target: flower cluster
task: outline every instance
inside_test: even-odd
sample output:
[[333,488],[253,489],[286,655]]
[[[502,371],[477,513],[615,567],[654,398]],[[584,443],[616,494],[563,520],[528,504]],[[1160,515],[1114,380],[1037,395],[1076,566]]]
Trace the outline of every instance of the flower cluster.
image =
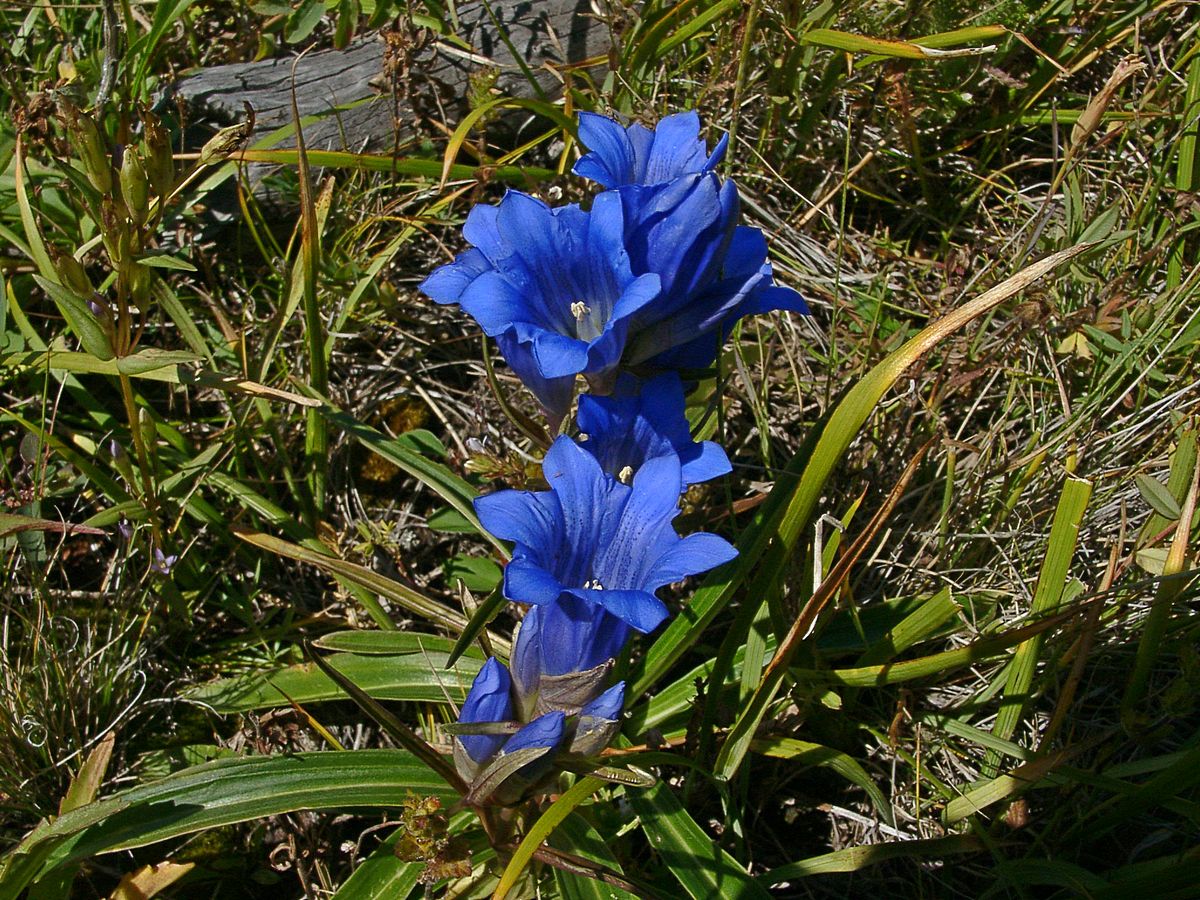
[[529,607],[516,637],[509,668],[491,658],[469,691],[456,727],[455,760],[475,802],[516,803],[555,770],[555,759],[598,754],[617,733],[625,684],[604,685],[632,632],[650,633],[669,615],[657,590],[730,561],[737,553],[724,539],[704,532],[680,537],[672,525],[687,487],[729,473],[731,464],[718,444],[693,441],[685,411],[685,375],[712,366],[723,341],[740,317],[777,308],[808,313],[803,299],[790,289],[774,285],[762,232],[740,224],[737,186],[714,173],[726,150],[726,138],[709,154],[695,112],[667,116],[652,130],[584,112],[579,119],[579,139],[588,149],[573,170],[603,187],[587,211],[575,204],[553,207],[513,190],[496,206],[475,206],[463,229],[472,247],[425,279],[421,289],[438,303],[457,303],[495,340],[509,365],[534,395],[556,430],[573,404],[579,375],[589,389],[577,398],[577,438],[559,436],[542,461],[547,491],[501,491],[476,499],[476,511],[484,528],[515,546],[502,583],[505,598]]

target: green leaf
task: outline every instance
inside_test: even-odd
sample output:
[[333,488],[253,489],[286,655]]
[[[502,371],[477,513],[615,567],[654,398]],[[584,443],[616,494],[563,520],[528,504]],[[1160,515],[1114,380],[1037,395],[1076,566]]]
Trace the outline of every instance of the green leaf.
[[[1080,526],[1092,492],[1092,483],[1070,477],[1064,485],[1055,513],[1045,555],[1030,610],[1030,616],[1043,616],[1058,609],[1066,586],[1069,567],[1077,545]],[[1004,694],[992,731],[996,736],[1006,740],[1013,736],[1028,702],[1044,636],[1040,633],[1031,637],[1019,646],[1009,669]],[[996,775],[999,757],[994,751],[989,753],[984,766],[985,773]]]
[[960,611],[961,607],[952,597],[951,590],[947,587],[937,593],[892,628],[859,658],[858,665],[871,665],[890,661],[915,644],[932,636],[947,621]]
[[101,360],[108,360],[113,358],[115,354],[109,337],[95,315],[88,306],[86,301],[64,286],[39,275],[33,275],[35,281],[51,298],[71,329],[79,339],[88,353]]
[[770,897],[764,888],[746,873],[738,862],[721,848],[714,839],[703,831],[687,812],[666,783],[661,782],[646,791],[631,791],[626,795],[662,865],[670,870],[689,895],[696,900],[709,900],[721,897],[735,897],[745,900]]
[[852,847],[777,867],[757,878],[763,885],[773,885],[813,875],[853,872],[884,862],[898,859],[939,860],[946,855],[977,852],[984,850],[984,844],[974,835],[955,835],[949,837],[900,841]]
[[1139,492],[1143,498],[1151,508],[1169,522],[1178,520],[1181,514],[1179,502],[1171,493],[1167,486],[1151,476],[1144,474],[1137,474],[1134,479]]
[[289,43],[298,43],[308,38],[322,18],[325,11],[324,0],[304,0],[301,4],[288,18],[285,25],[284,34],[285,41]]
[[502,577],[502,568],[491,559],[461,555],[454,557],[445,564],[443,571],[447,580],[453,584],[460,583],[473,593],[490,593],[498,586]]
[[[340,652],[325,660],[371,697],[381,700],[461,704],[481,664],[479,658],[465,657],[451,667],[447,666],[448,652],[410,653],[400,656],[371,656]],[[303,704],[346,699],[346,693],[315,665],[306,663],[271,672],[225,678],[199,686],[186,693],[187,698],[211,706],[217,713],[226,714],[287,706],[290,700]]]
[[207,763],[76,809],[36,828],[9,857],[0,875],[0,900],[12,900],[41,873],[103,853],[134,848],[220,826],[304,810],[398,807],[410,795],[434,796],[450,804],[459,796],[410,754],[400,750],[358,750],[225,759]]
[[196,267],[189,262],[167,254],[147,254],[136,258],[137,262],[148,267],[172,270],[193,272],[197,271]]
[[440,533],[478,533],[478,526],[467,519],[461,512],[451,507],[443,507],[432,514],[427,518],[426,523],[429,528]]
[[[325,650],[346,652],[361,655],[401,655],[438,653],[449,654],[455,641],[443,636],[404,631],[348,630],[323,635],[312,642],[313,646]],[[466,654],[482,660],[483,654],[476,649]]]

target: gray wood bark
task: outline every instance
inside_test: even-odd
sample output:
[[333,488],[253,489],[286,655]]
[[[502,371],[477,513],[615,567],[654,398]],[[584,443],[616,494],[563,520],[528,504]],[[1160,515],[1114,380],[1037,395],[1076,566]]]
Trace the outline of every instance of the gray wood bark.
[[[217,128],[243,120],[246,101],[256,110],[255,139],[292,121],[291,88],[294,80],[298,110],[302,116],[323,115],[322,121],[304,127],[305,143],[311,149],[346,149],[356,151],[388,151],[424,134],[440,133],[421,126],[432,118],[452,126],[467,110],[471,79],[490,69],[497,71],[496,88],[512,96],[557,98],[563,86],[552,67],[607,54],[611,45],[609,26],[595,14],[605,6],[602,0],[491,0],[491,14],[482,2],[461,4],[459,36],[469,43],[475,53],[466,53],[424,31],[393,38],[391,47],[381,33],[360,37],[344,50],[327,50],[294,57],[212,67],[177,82],[164,100],[184,103],[197,147]],[[514,139],[528,113],[519,113],[500,122]],[[532,83],[510,49],[510,43],[533,76]],[[290,137],[277,146],[295,146]]]

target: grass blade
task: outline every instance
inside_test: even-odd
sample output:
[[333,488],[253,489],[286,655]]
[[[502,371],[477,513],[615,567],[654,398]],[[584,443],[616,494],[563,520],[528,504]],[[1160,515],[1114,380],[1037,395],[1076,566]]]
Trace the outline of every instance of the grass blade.
[[82,807],[39,826],[21,843],[0,873],[0,900],[15,900],[23,889],[42,874],[97,854],[130,849],[216,827],[297,811],[353,807],[376,808],[397,807],[414,793],[453,802],[459,797],[447,784],[407,752],[396,750],[362,750],[345,752],[337,751],[223,759],[197,766]]
[[776,558],[786,558],[809,521],[828,478],[880,400],[909,367],[949,335],[1008,300],[1055,269],[1096,246],[1088,242],[1059,251],[1031,265],[928,326],[878,364],[844,396],[821,430],[810,457],[792,461],[784,475],[799,475],[799,479],[790,490],[773,489],[768,508],[746,533],[737,559],[711,574],[651,647],[630,685],[629,697],[638,698],[682,656],[724,606],[770,546]]
[[[1092,493],[1092,484],[1086,480],[1069,478],[1064,486],[1053,519],[1045,557],[1039,575],[1029,615],[1040,617],[1058,610],[1066,584],[1070,563],[1075,553],[1081,523]],[[1029,698],[1043,638],[1043,632],[1031,637],[1018,647],[1009,671],[1003,697],[992,731],[999,738],[1007,740],[1013,736]],[[998,773],[999,755],[992,750],[984,764],[984,773],[992,777]]]

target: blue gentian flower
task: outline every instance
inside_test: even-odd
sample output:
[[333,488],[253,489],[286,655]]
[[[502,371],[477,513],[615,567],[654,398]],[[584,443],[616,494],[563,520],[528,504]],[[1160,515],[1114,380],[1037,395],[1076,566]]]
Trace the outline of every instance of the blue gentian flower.
[[684,175],[710,172],[721,162],[727,148],[728,135],[723,136],[715,150],[709,155],[704,141],[699,137],[700,121],[695,110],[671,115],[660,120],[653,131],[635,123],[627,127],[605,116],[587,112],[579,113],[578,135],[581,142],[592,151],[580,157],[573,170],[577,174],[612,189],[631,184],[643,185],[664,183]]
[[[475,509],[484,527],[498,537],[515,542],[513,557],[504,571],[504,595],[512,601],[538,605],[552,604],[567,595],[600,607],[639,631],[650,632],[667,616],[667,609],[655,594],[657,589],[722,564],[737,555],[733,547],[715,534],[695,533],[681,539],[672,528],[683,483],[679,458],[672,454],[645,461],[628,486],[605,474],[594,456],[566,436],[556,439],[543,461],[543,475],[551,489],[545,492],[503,491],[475,499]],[[543,647],[551,637],[547,622],[543,622]]]
[[630,626],[600,606],[566,592],[556,600],[546,605],[531,607],[522,622],[516,638],[512,657],[514,692],[523,717],[557,709],[573,714],[597,696],[615,659],[621,652],[630,635]]
[[463,233],[474,246],[430,275],[420,288],[438,303],[459,303],[497,343],[507,362],[540,402],[555,427],[570,406],[576,375],[584,374],[602,391],[612,379],[623,355],[632,318],[658,296],[660,285],[657,274],[633,275],[623,241],[625,231],[621,201],[616,195],[598,197],[589,213],[572,204],[552,209],[533,197],[511,190],[496,207],[480,205],[471,209]]
[[807,305],[795,291],[773,285],[771,265],[766,260],[766,242],[758,229],[738,225],[740,210],[736,187],[732,181],[721,182],[713,170],[725,153],[727,136],[709,156],[699,135],[700,121],[694,112],[672,115],[660,121],[653,132],[637,124],[626,127],[599,115],[580,114],[579,140],[591,150],[576,163],[575,172],[619,193],[622,200],[626,247],[634,274],[658,274],[661,280],[661,295],[634,317],[625,363],[669,369],[711,367],[720,346],[740,317],[781,308],[807,314]]
[[[508,670],[495,657],[490,657],[478,673],[460,710],[459,723],[480,723],[503,722],[513,719],[513,704],[510,691],[511,681]],[[503,734],[481,734],[477,735],[461,735],[456,738],[469,758],[476,764],[485,763],[503,746],[510,736]]]
[[603,397],[586,394],[579,396],[577,418],[578,429],[588,437],[582,447],[596,457],[605,472],[625,482],[649,459],[673,453],[679,457],[684,488],[731,472],[731,466],[723,448],[711,441],[693,442],[685,410],[686,402],[682,383],[677,373],[667,372],[643,383],[631,378],[621,379],[613,396]]

